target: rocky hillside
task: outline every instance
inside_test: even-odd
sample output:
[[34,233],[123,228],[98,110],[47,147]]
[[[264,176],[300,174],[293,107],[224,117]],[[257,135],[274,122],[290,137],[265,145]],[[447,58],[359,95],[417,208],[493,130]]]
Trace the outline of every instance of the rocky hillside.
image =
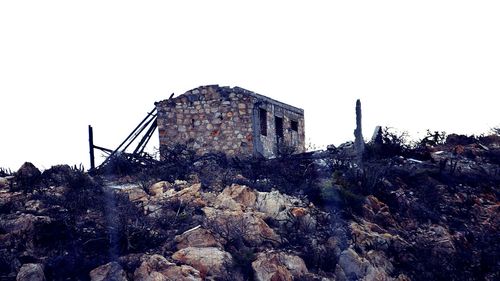
[[28,162],[12,175],[3,171],[0,177],[0,280],[337,280],[500,280],[499,235],[500,140],[496,137],[478,139],[453,135],[444,142],[424,143],[417,147],[407,147],[389,138],[376,145],[368,145],[362,167],[353,162],[352,146],[346,145],[326,151],[265,161],[228,159],[222,155],[196,156],[181,146],[173,150],[162,163],[145,167],[119,158],[90,175],[77,168],[56,166],[42,172]]

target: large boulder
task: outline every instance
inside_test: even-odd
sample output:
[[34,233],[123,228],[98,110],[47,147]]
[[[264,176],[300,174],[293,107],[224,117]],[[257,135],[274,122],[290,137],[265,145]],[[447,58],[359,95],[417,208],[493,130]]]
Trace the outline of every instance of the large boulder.
[[315,218],[310,213],[312,205],[306,206],[300,199],[283,194],[277,191],[273,191],[269,192],[258,192],[255,204],[255,210],[264,214],[266,218],[270,218],[282,224],[299,219],[302,221],[303,225],[306,225],[310,228],[314,228],[317,223]]
[[367,270],[367,274],[365,278],[367,280],[390,280],[390,274],[394,271],[394,266],[383,251],[370,250],[370,251],[366,253],[366,258],[370,264]]
[[43,212],[45,208],[45,204],[40,200],[30,200],[25,202],[25,208],[26,212],[35,213],[42,213],[42,210]]
[[94,269],[89,273],[91,281],[127,281],[126,273],[122,268],[117,262],[111,262],[107,264]]
[[242,210],[249,207],[253,207],[255,205],[257,197],[256,192],[246,186],[239,185],[233,184],[233,185],[224,189],[222,193],[217,196],[216,205],[221,208],[225,208],[233,210]]
[[34,184],[35,185],[40,181],[41,177],[41,173],[39,169],[31,163],[29,162],[25,162],[19,169],[15,174],[15,178],[17,183],[22,186],[22,188],[26,190],[34,188]]
[[35,224],[47,224],[51,222],[51,218],[47,216],[35,216],[35,215],[23,213],[19,215],[10,215],[6,218],[3,218],[0,222],[0,228],[9,233],[28,233],[34,230]]
[[281,280],[286,281],[296,280],[302,277],[308,273],[308,270],[303,260],[299,257],[291,254],[280,252],[266,252],[257,254],[256,260],[251,264],[254,272],[254,277],[256,281],[276,281]]
[[165,181],[161,181],[151,185],[148,189],[149,196],[150,195],[155,197],[160,196],[162,196],[166,190],[171,189],[172,187],[172,186],[169,182]]
[[271,192],[259,192],[256,200],[256,204],[255,208],[259,211],[264,213],[273,218],[280,218],[283,214],[286,209],[292,207],[293,205],[292,199],[288,196],[281,193],[277,191],[273,191]]
[[234,184],[226,188],[219,194],[215,197],[205,196],[211,207],[207,207],[203,209],[215,232],[220,233],[221,227],[225,234],[238,233],[247,242],[253,245],[259,245],[266,241],[279,244],[280,240],[279,236],[267,224],[264,220],[269,218],[281,224],[294,221],[298,219],[304,225],[314,229],[317,220],[310,214],[309,208],[305,207],[303,202],[299,199],[283,194],[277,191],[267,192],[257,192],[246,186]]
[[197,207],[202,207],[206,205],[206,203],[203,199],[200,190],[201,192],[201,183],[197,183],[186,187],[174,193],[170,193],[166,196],[168,201],[177,200],[181,202],[190,206]]
[[193,247],[187,247],[189,248],[182,249],[173,254],[172,258],[176,261],[181,263],[190,265],[196,269],[201,273],[202,277],[209,276],[222,279],[234,275],[234,271],[232,270],[233,262],[233,258],[231,254],[214,247],[201,248]]
[[20,269],[17,275],[16,280],[17,281],[46,281],[43,269],[43,266],[40,264],[24,264]]
[[136,269],[134,273],[134,281],[201,281],[200,272],[192,267],[185,265],[178,266],[173,263],[169,262],[165,257],[158,255],[153,255],[151,256],[145,256],[139,268]]
[[359,256],[352,248],[348,248],[342,252],[339,258],[336,271],[337,279],[342,280],[360,280],[365,276],[370,265],[369,261],[364,258]]
[[302,207],[294,207],[290,209],[290,214],[295,218],[301,218],[307,216],[309,212],[306,208]]
[[454,271],[454,266],[449,258],[457,255],[457,249],[454,244],[455,240],[454,236],[450,234],[446,227],[435,224],[431,224],[433,225],[421,226],[415,231],[416,236],[411,238],[412,244],[418,249],[429,249],[426,259],[430,263],[440,264],[443,270]]
[[359,222],[351,222],[349,226],[352,236],[357,246],[364,251],[368,251],[370,249],[382,250],[386,250],[390,247],[400,249],[406,247],[407,242],[397,235],[390,234],[383,228],[378,225],[364,220],[360,220]]
[[387,205],[379,200],[374,195],[370,195],[365,199],[365,203],[363,206],[363,213],[364,217],[370,220],[383,225],[384,226],[393,226],[396,224],[394,219]]
[[25,162],[18,170],[15,175],[18,177],[30,178],[39,177],[41,176],[41,172],[40,171],[36,166],[29,162]]
[[336,280],[361,280],[365,281],[378,280],[406,280],[404,275],[400,275],[396,278],[391,277],[394,269],[394,266],[383,251],[371,250],[363,254],[359,254],[350,247],[341,253],[335,273],[336,275]]
[[0,177],[0,189],[7,188],[10,186],[10,182],[9,182],[8,178],[4,177]]
[[177,248],[178,250],[190,247],[213,247],[222,248],[222,244],[216,240],[216,237],[212,233],[212,232],[199,226],[189,230],[180,235],[176,236],[175,240],[177,244]]
[[125,187],[127,188],[122,188],[118,190],[121,192],[127,194],[128,197],[131,202],[137,203],[141,203],[145,206],[149,201],[149,195],[142,189],[138,187]]
[[254,212],[248,212],[224,210],[208,207],[204,207],[203,211],[213,231],[226,239],[232,240],[241,238],[249,244],[257,246],[267,242],[275,245],[280,244],[281,240],[280,236],[276,234],[274,230],[268,225],[258,213]]

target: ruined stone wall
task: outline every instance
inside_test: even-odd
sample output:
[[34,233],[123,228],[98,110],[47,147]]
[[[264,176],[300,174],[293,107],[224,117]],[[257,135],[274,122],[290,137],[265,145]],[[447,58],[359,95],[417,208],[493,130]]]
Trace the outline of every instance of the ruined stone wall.
[[253,155],[252,101],[251,97],[235,93],[218,91],[218,87],[207,86],[192,90],[177,98],[157,103],[160,144],[160,152],[167,147],[171,147],[177,143],[182,143],[193,149],[199,154],[222,151],[228,155]]
[[[160,152],[179,143],[186,144],[200,154],[205,154],[211,152],[223,152],[230,156],[237,155],[241,157],[259,155],[269,158],[277,156],[278,152],[276,129],[276,117],[282,118],[283,130],[283,137],[281,142],[285,148],[293,147],[296,153],[305,151],[304,117],[302,110],[284,104],[241,88],[220,87],[215,85],[199,87],[171,100],[165,100],[157,103],[159,136],[160,140]],[[261,126],[260,109],[265,110],[267,135],[262,135]],[[295,127],[291,123],[295,121]]]
[[[262,135],[260,131],[257,136],[258,140],[255,144],[257,152],[267,158],[276,157],[279,153],[278,148],[283,153],[293,152],[294,153],[300,153],[305,152],[305,128],[304,115],[286,108],[277,104],[266,102],[259,104],[258,102],[258,107],[266,110],[267,118],[267,135]],[[283,140],[280,146],[278,144],[278,140],[276,124],[276,117],[282,118],[283,124]],[[292,130],[292,121],[297,122],[297,126],[296,130]]]

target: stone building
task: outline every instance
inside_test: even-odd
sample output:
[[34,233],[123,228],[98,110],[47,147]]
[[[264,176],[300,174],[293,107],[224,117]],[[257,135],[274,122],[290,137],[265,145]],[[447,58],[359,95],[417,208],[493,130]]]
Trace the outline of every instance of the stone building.
[[255,93],[239,87],[221,87],[217,85],[201,86],[177,97],[155,103],[158,116],[157,122],[159,131],[160,145],[160,154],[177,143],[186,144],[200,155],[212,152],[223,152],[227,155],[243,157],[262,156],[266,158],[272,158],[284,153],[299,153],[305,151],[304,114],[303,110]]

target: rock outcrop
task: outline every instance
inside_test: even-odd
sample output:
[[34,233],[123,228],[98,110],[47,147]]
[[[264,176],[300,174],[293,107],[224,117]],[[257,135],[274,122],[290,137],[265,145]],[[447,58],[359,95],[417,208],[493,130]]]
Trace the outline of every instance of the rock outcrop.
[[145,256],[139,268],[136,269],[134,275],[134,281],[168,281],[172,280],[187,281],[201,281],[200,272],[192,267],[185,265],[178,266],[170,262],[162,256],[158,255],[153,255],[151,256]]
[[199,271],[202,277],[210,276],[216,278],[227,278],[231,276],[235,276],[236,272],[231,271],[233,264],[233,257],[228,253],[217,248],[211,247],[200,248],[196,247],[190,247],[179,250],[171,257],[178,262],[192,266]]
[[20,269],[18,275],[17,273],[16,281],[46,281],[43,269],[43,265],[39,264],[24,264]]
[[170,183],[166,181],[161,181],[151,185],[148,189],[148,191],[149,195],[154,196],[162,196],[166,190],[172,188]]
[[210,247],[223,248],[223,246],[216,238],[212,232],[199,226],[189,230],[180,235],[175,237],[175,241],[177,244],[177,249],[181,250],[182,249],[190,247]]
[[338,261],[337,270],[336,274],[338,279],[351,280],[359,280],[366,276],[367,270],[370,264],[367,260],[361,257],[351,248],[349,248],[341,253]]
[[256,281],[290,280],[297,280],[307,274],[308,270],[303,260],[299,256],[281,252],[264,252],[257,255],[256,260],[252,262],[252,266],[254,273],[254,277]]
[[224,238],[231,239],[230,237],[235,235],[240,237],[250,244],[255,246],[260,245],[263,243],[280,244],[280,238],[270,226],[255,212],[230,211],[208,207],[204,207],[203,211],[206,217],[209,221],[210,226]]
[[10,186],[10,180],[9,182],[8,178],[4,177],[0,177],[0,189],[9,188]]
[[99,267],[95,269],[90,272],[90,277],[91,281],[125,281],[129,280],[127,278],[126,273],[123,269],[119,264],[115,262],[112,262],[105,265]]
[[0,223],[0,227],[5,231],[11,233],[21,233],[21,232],[25,233],[33,231],[35,224],[39,224],[48,223],[52,220],[47,216],[37,216],[30,214],[23,214],[18,215],[13,215],[5,217],[3,221]]
[[[11,280],[103,280],[183,280],[187,281],[210,280],[350,280],[497,280],[500,267],[497,261],[500,248],[497,242],[500,229],[498,190],[500,183],[500,145],[454,136],[449,139],[454,145],[428,145],[409,152],[419,159],[382,155],[369,155],[386,146],[386,138],[375,148],[368,144],[362,170],[354,162],[353,148],[344,145],[330,151],[258,162],[235,161],[213,155],[183,163],[170,156],[169,161],[141,171],[140,175],[107,177],[102,175],[90,175],[69,166],[56,166],[40,174],[37,168],[27,163],[13,176],[2,173],[0,192],[0,279]],[[183,152],[181,159],[189,159],[191,154]],[[146,181],[149,171],[153,176]]]
[[[233,185],[225,189],[219,194],[217,198],[217,202],[219,206],[226,206],[230,209],[235,210],[254,207],[256,202],[257,197],[257,193],[253,190],[246,186],[239,185],[233,184]],[[235,205],[234,202],[235,202],[240,205]]]

